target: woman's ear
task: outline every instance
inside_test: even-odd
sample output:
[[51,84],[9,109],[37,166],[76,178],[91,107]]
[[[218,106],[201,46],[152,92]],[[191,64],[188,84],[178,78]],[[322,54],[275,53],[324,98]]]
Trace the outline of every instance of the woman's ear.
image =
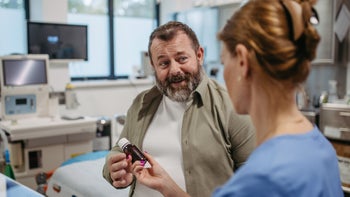
[[249,75],[250,71],[250,67],[248,59],[248,55],[249,55],[247,48],[243,45],[242,44],[238,44],[236,47],[236,52],[238,60],[239,67],[240,71],[240,75],[244,78],[247,78]]

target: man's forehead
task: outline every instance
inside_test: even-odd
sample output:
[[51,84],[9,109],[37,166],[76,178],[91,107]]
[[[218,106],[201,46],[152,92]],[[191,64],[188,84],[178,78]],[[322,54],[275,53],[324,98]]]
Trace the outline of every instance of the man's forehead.
[[191,40],[186,40],[179,38],[180,39],[176,38],[169,41],[164,41],[159,39],[155,40],[151,46],[151,50],[152,52],[165,53],[171,52],[174,53],[183,53],[186,51],[191,50],[189,49],[193,50],[192,45],[193,44],[189,41]]
[[184,40],[184,41],[186,40],[191,42],[191,41],[187,34],[186,34],[182,31],[177,32],[173,37],[166,39],[161,38],[163,37],[155,37],[153,41],[152,40],[152,45],[156,44],[157,43],[166,43],[173,42],[177,40]]

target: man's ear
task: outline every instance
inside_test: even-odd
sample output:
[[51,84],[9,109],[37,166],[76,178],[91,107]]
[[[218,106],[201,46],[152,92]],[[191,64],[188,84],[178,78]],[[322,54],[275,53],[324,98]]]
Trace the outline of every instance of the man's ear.
[[203,65],[204,61],[204,51],[203,47],[199,47],[197,51],[197,55],[196,53],[197,57],[198,61],[199,61],[200,65]]
[[238,60],[239,67],[240,71],[241,77],[246,78],[249,76],[250,71],[250,67],[248,59],[248,55],[249,55],[247,48],[243,45],[242,44],[238,44],[236,47],[236,52]]

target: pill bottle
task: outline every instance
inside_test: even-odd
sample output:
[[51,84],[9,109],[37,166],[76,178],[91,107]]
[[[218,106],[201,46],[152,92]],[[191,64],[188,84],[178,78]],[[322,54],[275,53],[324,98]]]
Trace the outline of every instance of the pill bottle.
[[75,87],[70,83],[68,83],[65,88],[65,96],[66,108],[69,109],[76,109],[79,105],[79,104],[75,90]]
[[144,155],[139,149],[138,147],[132,144],[125,138],[121,138],[118,143],[119,147],[121,147],[121,148],[125,154],[133,156],[132,157],[132,163],[133,163],[137,160],[146,162],[144,166],[144,168],[150,168],[151,166],[148,161],[146,157]]

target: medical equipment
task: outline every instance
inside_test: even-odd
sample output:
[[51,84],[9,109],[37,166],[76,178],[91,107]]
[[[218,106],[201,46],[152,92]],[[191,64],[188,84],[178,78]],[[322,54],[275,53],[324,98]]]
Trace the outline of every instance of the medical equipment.
[[53,109],[58,107],[58,102],[54,103],[50,100],[49,66],[48,55],[32,55],[13,55],[0,57],[1,95],[1,117],[0,128],[6,132],[9,140],[9,148],[11,164],[13,168],[17,181],[33,189],[37,188],[35,177],[37,173],[54,169],[60,166],[62,162],[77,155],[92,151],[92,141],[95,137],[96,127],[96,118],[84,117],[79,119],[69,120],[61,118],[52,113]]
[[96,137],[93,141],[93,150],[96,151],[106,150],[110,150],[112,145],[111,132],[111,119],[107,117],[102,117],[97,120],[97,124]]
[[0,68],[2,80],[1,81],[1,98],[2,120],[14,120],[24,118],[42,116],[48,116],[49,92],[48,59],[48,55],[12,55],[1,57]]
[[4,171],[3,173],[10,178],[14,179],[15,181],[15,177],[11,164],[10,159],[10,155],[8,143],[7,137],[4,131],[0,129],[0,135],[4,145],[4,149],[5,165]]

